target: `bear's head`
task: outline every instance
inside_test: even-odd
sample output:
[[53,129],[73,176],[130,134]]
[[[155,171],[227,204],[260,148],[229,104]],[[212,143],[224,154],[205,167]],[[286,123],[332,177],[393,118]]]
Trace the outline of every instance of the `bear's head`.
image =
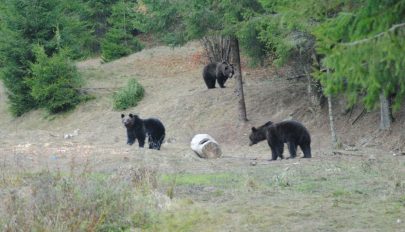
[[217,71],[221,72],[225,77],[232,78],[234,74],[234,69],[233,64],[229,64],[228,62],[224,61],[220,62],[217,68]]
[[266,139],[266,131],[269,129],[267,128],[273,124],[271,121],[270,121],[257,128],[253,127],[252,126],[251,133],[249,136],[250,141],[249,146],[251,146]]
[[121,114],[121,116],[122,122],[125,127],[130,128],[134,127],[136,123],[139,119],[140,118],[136,115],[132,115],[134,114],[130,113],[127,118],[125,115],[126,114]]

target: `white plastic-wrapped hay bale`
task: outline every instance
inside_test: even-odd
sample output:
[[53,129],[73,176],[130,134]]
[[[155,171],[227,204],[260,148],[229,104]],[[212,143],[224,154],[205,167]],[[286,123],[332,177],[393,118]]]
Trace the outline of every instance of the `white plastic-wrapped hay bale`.
[[219,158],[222,154],[222,152],[219,145],[210,135],[206,134],[196,134],[191,141],[191,148],[199,157],[209,159]]

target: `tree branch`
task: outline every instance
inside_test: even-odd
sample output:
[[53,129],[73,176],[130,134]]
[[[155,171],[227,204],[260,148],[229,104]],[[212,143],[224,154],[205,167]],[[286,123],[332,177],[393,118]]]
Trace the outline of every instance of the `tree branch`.
[[405,25],[405,23],[400,23],[402,24],[397,24],[392,26],[391,28],[386,31],[380,33],[372,37],[359,40],[352,42],[346,43],[342,43],[339,45],[348,46],[353,46],[364,43],[368,42],[368,41],[376,39],[390,32],[394,31],[398,28],[404,27]]

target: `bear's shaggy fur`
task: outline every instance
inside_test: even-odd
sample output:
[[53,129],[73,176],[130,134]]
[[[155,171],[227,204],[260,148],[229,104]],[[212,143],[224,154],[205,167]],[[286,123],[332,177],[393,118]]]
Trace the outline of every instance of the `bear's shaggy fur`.
[[284,143],[287,143],[290,154],[290,158],[296,158],[297,146],[301,146],[300,147],[304,154],[304,158],[311,158],[311,149],[310,145],[311,141],[310,135],[307,129],[300,123],[292,120],[282,121],[283,122],[273,123],[270,121],[263,125],[257,128],[252,127],[252,131],[249,137],[251,146],[261,141],[266,140],[271,149],[272,153],[272,160],[276,160],[279,156],[282,160],[283,158]]
[[224,84],[228,78],[232,78],[234,74],[234,69],[233,65],[224,61],[222,62],[217,62],[211,63],[205,66],[203,70],[203,77],[206,85],[208,89],[216,88],[215,87],[216,80],[221,88],[225,88]]
[[165,129],[161,121],[155,118],[141,119],[137,115],[129,114],[127,118],[123,113],[121,117],[123,123],[127,130],[127,144],[131,145],[135,143],[136,139],[138,139],[139,147],[144,147],[146,137],[148,137],[149,149],[153,149],[160,150],[161,145],[165,137]]

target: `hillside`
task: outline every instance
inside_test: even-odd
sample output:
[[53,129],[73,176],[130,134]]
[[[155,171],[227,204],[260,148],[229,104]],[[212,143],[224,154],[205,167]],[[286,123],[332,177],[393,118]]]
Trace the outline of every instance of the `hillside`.
[[[85,90],[96,98],[82,104],[75,111],[51,117],[42,111],[34,111],[14,120],[7,111],[4,88],[0,88],[0,197],[0,217],[0,223],[7,223],[13,228],[31,228],[33,221],[26,215],[37,215],[37,208],[23,209],[1,206],[14,205],[15,199],[24,199],[39,207],[48,207],[40,199],[48,199],[48,194],[62,194],[62,200],[69,191],[60,193],[54,186],[65,186],[64,174],[69,181],[77,181],[75,188],[82,190],[83,197],[67,203],[74,210],[86,212],[87,197],[93,202],[94,194],[125,185],[133,186],[131,194],[137,196],[140,178],[152,178],[152,198],[157,204],[143,208],[148,213],[157,209],[160,219],[158,223],[146,216],[143,226],[150,231],[254,231],[266,231],[270,228],[279,231],[400,231],[403,225],[405,186],[405,156],[399,154],[405,150],[405,110],[395,113],[396,120],[390,132],[378,132],[378,112],[367,113],[353,124],[363,108],[356,106],[351,114],[342,115],[338,100],[335,117],[338,134],[348,151],[342,155],[333,155],[331,151],[327,109],[310,108],[306,94],[306,86],[304,80],[289,80],[279,74],[286,70],[244,68],[244,86],[249,123],[238,122],[234,79],[228,80],[225,89],[206,90],[201,74],[204,62],[201,58],[202,50],[195,42],[179,48],[155,47],[107,64],[101,64],[99,59],[92,59],[77,63],[86,80]],[[311,132],[313,156],[310,160],[297,159],[269,162],[270,150],[265,142],[248,147],[248,135],[252,126],[258,126],[270,120],[279,121],[290,117],[303,122]],[[126,145],[126,132],[120,120],[121,113],[137,113],[143,118],[155,116],[161,119],[167,130],[166,140],[160,152]],[[131,77],[137,78],[147,93],[138,106],[122,112],[112,110],[111,95]],[[190,139],[197,133],[208,133],[222,145],[223,157],[215,160],[200,160],[189,148]],[[65,212],[63,204],[50,202],[51,207],[42,212],[52,218],[55,203]],[[100,187],[92,182],[103,178],[115,180]],[[117,215],[121,221],[132,215],[120,209]],[[22,211],[21,224],[10,224]],[[59,224],[53,225],[45,223],[43,228],[58,228]],[[74,224],[75,215],[63,222]],[[95,221],[99,212],[91,209]],[[64,134],[74,134],[73,138],[65,139]],[[86,223],[79,214],[79,222]]]
[[[163,121],[167,129],[167,139],[170,143],[166,150],[173,146],[186,149],[193,135],[197,133],[208,133],[218,140],[224,147],[225,151],[242,150],[252,158],[267,151],[267,145],[247,149],[248,135],[252,126],[258,126],[269,120],[276,121],[291,117],[303,122],[311,131],[315,156],[319,153],[328,153],[330,137],[326,109],[312,109],[307,101],[305,81],[287,80],[271,69],[252,69],[244,68],[244,88],[249,122],[243,124],[237,120],[237,106],[234,91],[235,83],[233,79],[228,80],[226,89],[206,90],[201,75],[204,61],[201,57],[202,49],[195,43],[191,43],[184,47],[178,48],[158,47],[143,51],[111,63],[101,64],[99,59],[91,59],[78,64],[79,69],[84,75],[88,92],[97,98],[81,105],[75,111],[62,115],[48,116],[42,111],[32,112],[14,120],[7,111],[6,98],[3,87],[0,93],[0,124],[2,131],[0,138],[2,147],[10,147],[29,144],[39,146],[46,144],[51,147],[68,143],[113,148],[125,148],[125,131],[120,121],[120,113],[136,113],[143,117],[155,116]],[[369,143],[376,145],[383,144],[382,148],[388,150],[403,150],[405,138],[405,110],[396,113],[396,121],[391,132],[378,132],[378,112],[367,113],[352,125],[353,120],[362,112],[362,107],[355,107],[352,114],[340,115],[339,104],[335,111],[338,135],[345,144],[359,146]],[[138,106],[123,112],[112,111],[111,96],[116,89],[124,85],[128,79],[133,77],[137,78],[147,91],[145,97]],[[79,135],[70,140],[63,139],[64,134],[71,133],[76,129],[80,130]]]

